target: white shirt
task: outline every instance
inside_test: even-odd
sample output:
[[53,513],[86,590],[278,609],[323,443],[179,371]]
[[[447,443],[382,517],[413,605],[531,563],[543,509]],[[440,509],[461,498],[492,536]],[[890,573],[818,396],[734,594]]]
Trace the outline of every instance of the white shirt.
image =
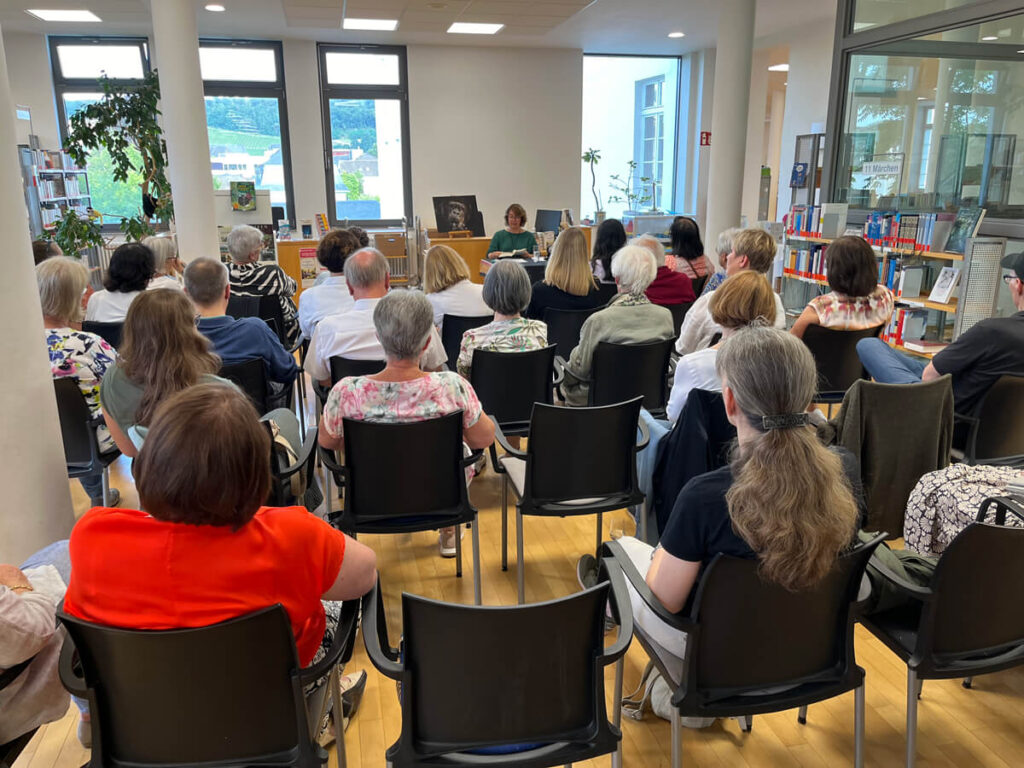
[[304,290],[299,297],[298,318],[303,337],[311,340],[315,327],[325,316],[344,313],[353,308],[355,301],[349,291],[345,277],[341,274],[323,273],[330,275],[321,283]]
[[96,322],[123,322],[127,313],[128,309],[135,297],[139,295],[142,291],[122,292],[111,292],[105,289],[95,292],[89,299],[84,320]]
[[184,290],[182,285],[175,277],[167,275],[158,275],[152,279],[147,286],[147,290],[162,289],[172,289],[182,291]]
[[667,409],[668,419],[673,422],[677,420],[692,389],[700,389],[721,392],[721,383],[715,367],[717,349],[707,348],[689,354],[679,359],[675,372]]
[[434,309],[434,325],[441,329],[444,314],[465,317],[488,315],[493,315],[493,310],[486,305],[482,298],[482,285],[472,283],[469,279],[464,279],[444,290],[426,295]]
[[[329,315],[320,321],[313,333],[305,369],[315,381],[330,380],[330,356],[341,356],[358,360],[385,360],[385,354],[383,348],[377,338],[373,318],[373,311],[380,298],[356,300],[352,309],[342,314]],[[420,367],[425,370],[437,370],[447,359],[440,337],[435,327],[431,326],[430,344],[420,361]]]
[[[711,340],[715,334],[722,332],[722,328],[712,320],[709,304],[714,292],[699,297],[687,313],[684,319],[676,345],[676,352],[681,355],[686,355],[709,346]],[[779,295],[774,293],[776,308],[774,327],[782,330],[786,328],[785,310]]]

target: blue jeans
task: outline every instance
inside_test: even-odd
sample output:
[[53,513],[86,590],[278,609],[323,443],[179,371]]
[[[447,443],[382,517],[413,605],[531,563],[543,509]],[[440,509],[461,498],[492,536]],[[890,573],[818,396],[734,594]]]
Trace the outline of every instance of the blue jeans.
[[900,353],[878,338],[867,338],[859,341],[856,347],[859,358],[871,377],[880,383],[900,384],[921,383],[923,370],[927,367],[929,361]]
[[91,502],[94,506],[103,506],[105,502],[103,498],[103,477],[102,472],[94,475],[90,475],[82,476],[78,478],[83,488],[89,497]]

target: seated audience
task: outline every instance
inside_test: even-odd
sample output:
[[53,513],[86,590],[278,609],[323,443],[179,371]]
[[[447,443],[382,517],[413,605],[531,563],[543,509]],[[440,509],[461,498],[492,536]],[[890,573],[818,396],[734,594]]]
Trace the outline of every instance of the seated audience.
[[220,358],[213,354],[211,342],[196,329],[195,308],[183,292],[166,290],[144,292],[130,308],[125,321],[119,357],[116,364],[108,368],[101,383],[100,400],[105,421],[118,448],[128,457],[135,457],[158,407],[172,394],[201,382],[219,382]]
[[718,351],[724,343],[740,329],[756,322],[771,326],[775,320],[776,306],[771,286],[763,275],[750,271],[744,271],[724,283],[721,288],[713,294],[709,303],[712,319],[722,330],[722,340],[710,347],[687,354],[678,360],[675,372],[667,410],[668,419],[674,423],[682,411],[691,390],[698,389],[721,392],[721,384],[716,367]]
[[513,203],[507,209],[504,216],[506,227],[494,234],[488,247],[488,258],[498,258],[501,253],[513,253],[519,251],[524,251],[528,254],[532,254],[537,245],[534,234],[524,228],[527,222],[527,216],[525,208],[517,203]]
[[116,248],[111,256],[103,289],[92,294],[88,300],[85,320],[97,322],[123,322],[131,304],[145,290],[155,274],[155,258],[151,248],[141,243],[125,243]]
[[318,280],[314,286],[303,290],[299,298],[298,319],[303,337],[307,339],[311,339],[316,326],[323,317],[344,312],[352,308],[354,301],[348,289],[344,274],[344,265],[347,258],[359,248],[359,241],[350,231],[342,229],[331,229],[319,242],[317,248],[317,261],[328,270],[320,274],[328,276],[322,282]]
[[[306,360],[306,370],[314,380],[326,386],[331,386],[330,357],[337,356],[360,360],[385,360],[385,351],[378,339],[373,318],[374,309],[390,289],[388,260],[377,249],[367,248],[358,251],[346,260],[344,270],[348,288],[355,301],[352,309],[342,314],[325,317],[315,328]],[[432,327],[429,346],[422,356],[421,364],[428,370],[439,370],[447,358],[437,330]]]
[[612,261],[612,273],[618,286],[619,293],[609,303],[607,307],[589,316],[582,326],[579,343],[570,355],[562,388],[567,405],[582,406],[587,405],[589,385],[578,379],[590,377],[593,361],[593,355],[600,341],[624,344],[636,344],[673,338],[674,334],[672,315],[667,309],[652,304],[644,293],[655,277],[656,272],[654,256],[645,248],[627,245],[615,254]]
[[[461,410],[463,414],[463,440],[472,449],[487,448],[494,440],[494,424],[483,411],[475,393],[467,381],[453,372],[428,373],[421,370],[420,358],[430,346],[434,330],[431,305],[421,293],[409,291],[395,291],[375,302],[372,310],[374,327],[387,360],[385,369],[378,374],[345,378],[334,385],[324,406],[319,437],[321,446],[334,450],[343,449],[343,418],[384,422],[411,422],[427,420]],[[440,549],[442,557],[454,557],[456,553],[456,526],[441,530]]]
[[294,357],[285,350],[279,339],[266,322],[256,317],[232,318],[226,314],[230,291],[227,267],[217,259],[203,257],[192,261],[185,270],[185,292],[192,300],[200,317],[197,324],[198,331],[212,343],[214,353],[221,359],[222,365],[230,365],[253,359],[261,359],[264,364],[271,400],[277,400],[295,378],[298,368]]
[[719,269],[716,269],[714,273],[710,275],[706,281],[701,295],[713,292],[718,287],[724,282],[726,275],[725,271],[726,267],[726,260],[733,247],[732,245],[733,239],[742,229],[733,227],[727,229],[720,233],[717,239],[715,249],[718,259]]
[[[363,228],[356,226],[351,226],[345,230],[356,238],[358,244],[357,248],[365,248],[371,245],[369,236]],[[330,271],[321,271],[314,282],[314,287],[318,287],[332,277]],[[305,289],[302,295],[309,290]],[[308,339],[311,336],[304,336]],[[302,297],[300,295],[300,303]]]
[[642,235],[633,239],[630,243],[647,249],[654,256],[657,269],[656,275],[646,292],[647,299],[654,304],[662,306],[669,306],[684,303],[693,302],[695,298],[690,278],[683,274],[674,271],[666,265],[666,256],[664,248],[657,238],[650,235]]
[[805,329],[811,324],[839,330],[861,330],[881,326],[888,322],[893,311],[894,302],[891,290],[877,283],[878,265],[873,248],[861,237],[844,235],[827,246],[826,255],[827,279],[831,292],[813,298],[795,322],[790,332],[801,339]]
[[[733,249],[726,257],[726,275],[731,276],[745,270],[751,270],[765,275],[771,270],[776,252],[775,239],[763,229],[750,228],[738,232],[733,239]],[[682,325],[676,347],[677,354],[685,355],[708,346],[715,335],[722,332],[722,328],[716,325],[710,315],[709,306],[711,294],[702,294],[688,311]],[[776,311],[775,328],[786,329],[785,311],[780,297],[775,293]]]
[[495,263],[486,275],[481,296],[489,310],[494,312],[494,321],[486,325],[466,330],[462,339],[457,363],[458,373],[469,380],[474,350],[479,349],[491,351],[522,352],[540,349],[547,345],[547,328],[545,322],[522,318],[520,314],[530,301],[531,287],[528,274],[521,265],[512,261],[506,260]]
[[[117,353],[106,341],[94,334],[81,331],[81,299],[88,280],[88,270],[80,260],[59,256],[45,260],[36,267],[36,276],[42,310],[52,377],[56,379],[68,377],[74,378],[93,417],[100,414],[100,383],[107,371],[117,359]],[[103,505],[102,473],[78,478],[94,506]],[[97,428],[97,442],[101,453],[108,453],[116,447],[106,426],[102,425]],[[120,492],[110,488],[110,506],[116,506]]]
[[914,383],[933,380],[945,374],[951,374],[955,412],[968,415],[992,385],[1003,374],[1024,375],[1024,252],[1005,255],[1000,265],[1012,273],[1003,275],[1017,312],[1009,317],[994,317],[981,320],[966,331],[954,342],[938,353],[929,361],[897,352],[879,338],[863,339],[857,343],[858,355],[869,374],[877,381],[885,383]]
[[178,255],[176,244],[173,235],[164,235],[147,237],[142,242],[151,249],[154,255],[155,276],[150,282],[146,289],[168,288],[178,290],[182,290],[181,274],[184,267]]
[[712,272],[712,267],[704,253],[704,247],[698,224],[694,219],[684,216],[676,216],[670,228],[671,246],[672,252],[675,257],[674,269],[692,279],[703,277]]
[[[831,572],[837,557],[854,542],[859,513],[853,489],[857,471],[847,454],[830,451],[819,442],[806,414],[816,390],[817,376],[812,355],[798,339],[782,331],[759,325],[738,330],[722,347],[716,359],[728,420],[737,427],[738,444],[729,465],[690,480],[681,490],[657,549],[629,536],[619,540],[655,596],[670,613],[680,612],[689,604],[703,570],[717,554],[757,559],[763,579],[794,591],[812,588]],[[686,634],[663,624],[631,589],[635,622],[661,647],[656,652],[677,682],[681,681]],[[703,727],[711,722],[683,721],[689,727]]]
[[424,292],[434,309],[434,325],[441,331],[445,314],[456,316],[471,317],[492,314],[482,297],[482,286],[471,282],[469,269],[462,256],[453,249],[444,245],[435,245],[427,251],[424,272]]
[[598,227],[595,233],[591,263],[592,272],[598,281],[612,281],[611,262],[613,255],[627,243],[627,236],[621,220],[610,218],[602,222]]
[[543,320],[544,309],[587,309],[602,306],[603,300],[589,265],[587,242],[580,227],[570,227],[559,234],[554,243],[543,280],[533,284],[530,303],[523,314],[528,318]]
[[247,397],[229,382],[202,383],[168,397],[155,411],[147,440],[133,467],[142,510],[93,509],[77,522],[70,537],[71,577],[64,603],[65,612],[84,620],[113,627],[147,630],[207,626],[280,603],[287,612],[302,667],[319,660],[330,646],[340,615],[340,601],[358,599],[375,584],[376,560],[371,549],[336,530],[303,507],[273,508],[263,506],[270,489],[270,436]]
[[226,239],[232,261],[228,270],[232,293],[238,296],[276,296],[280,304],[285,327],[284,333],[289,345],[294,345],[300,334],[296,308],[291,298],[297,289],[295,281],[284,273],[276,264],[259,262],[263,244],[263,233],[254,227],[247,225],[240,225],[233,228]]
[[34,264],[37,265],[46,259],[55,256],[62,256],[63,252],[58,244],[53,240],[34,240],[32,245]]

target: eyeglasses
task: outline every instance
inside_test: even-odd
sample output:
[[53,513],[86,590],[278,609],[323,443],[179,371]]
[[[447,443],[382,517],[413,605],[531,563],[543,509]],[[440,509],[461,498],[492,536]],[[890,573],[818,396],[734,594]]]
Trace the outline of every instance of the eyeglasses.
[[198,326],[202,317],[200,314],[196,314],[193,319],[194,321],[195,326],[199,327]]
[[1007,284],[1011,284],[1013,280],[1021,280],[1018,276],[1014,274],[1006,274],[1002,276],[1003,281]]

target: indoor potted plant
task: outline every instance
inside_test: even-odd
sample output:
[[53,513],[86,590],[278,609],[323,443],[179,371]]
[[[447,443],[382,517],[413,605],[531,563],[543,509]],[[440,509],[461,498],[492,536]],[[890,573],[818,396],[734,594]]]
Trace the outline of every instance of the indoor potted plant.
[[611,187],[618,193],[608,199],[612,202],[624,202],[628,206],[623,215],[637,215],[640,211],[640,207],[648,203],[653,199],[651,195],[645,193],[645,189],[652,179],[648,177],[639,177],[639,184],[634,186],[633,181],[638,164],[633,160],[627,162],[628,172],[624,178],[618,174],[611,175]]
[[600,150],[593,148],[589,148],[582,156],[582,160],[589,164],[592,180],[592,192],[595,204],[594,220],[597,225],[604,221],[606,215],[601,202],[600,196],[596,189],[596,178],[595,167],[600,159]]

